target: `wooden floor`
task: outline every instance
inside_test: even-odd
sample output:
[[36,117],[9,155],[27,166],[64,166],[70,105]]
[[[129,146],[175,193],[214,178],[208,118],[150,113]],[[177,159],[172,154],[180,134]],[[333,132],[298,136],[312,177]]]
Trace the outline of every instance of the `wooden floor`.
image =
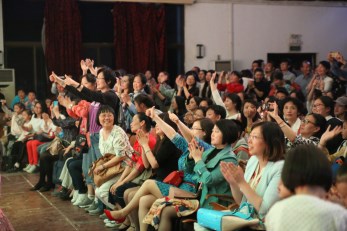
[[91,216],[82,209],[72,205],[70,201],[63,201],[60,199],[51,195],[52,191],[41,193],[37,191],[28,191],[38,180],[38,174],[29,174],[25,172],[19,172],[17,173],[1,173],[0,198],[0,207],[12,224],[16,231],[39,231],[43,230],[58,231],[68,231],[85,230],[83,231],[109,230],[104,225],[103,221],[97,216]]

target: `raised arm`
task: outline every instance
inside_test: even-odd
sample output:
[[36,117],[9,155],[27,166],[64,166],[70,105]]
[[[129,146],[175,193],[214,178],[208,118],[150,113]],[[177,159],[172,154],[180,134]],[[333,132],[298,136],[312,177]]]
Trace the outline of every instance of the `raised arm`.
[[150,117],[153,121],[155,121],[167,137],[171,140],[174,138],[177,132],[169,125],[162,120],[154,111],[154,107],[151,108],[146,110],[146,115]]
[[193,132],[178,118],[176,114],[169,112],[168,112],[170,120],[177,124],[178,128],[180,131],[182,135],[186,140],[188,142],[190,142],[194,137]]
[[273,105],[274,110],[270,112],[270,111],[267,112],[276,122],[279,125],[285,136],[286,137],[287,137],[290,142],[294,142],[296,138],[297,134],[293,131],[289,125],[282,120],[282,119],[278,114],[278,106],[276,102],[274,102]]
[[225,107],[224,103],[215,84],[215,80],[216,76],[217,73],[215,71],[215,74],[214,72],[210,81],[210,87],[212,94],[213,99],[216,104],[222,106],[224,109]]

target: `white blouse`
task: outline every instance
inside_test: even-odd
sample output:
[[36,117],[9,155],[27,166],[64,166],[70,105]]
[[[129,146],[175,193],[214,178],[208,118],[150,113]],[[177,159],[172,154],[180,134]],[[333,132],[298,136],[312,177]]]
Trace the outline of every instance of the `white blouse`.
[[102,155],[104,155],[108,153],[113,154],[117,156],[131,156],[133,152],[133,148],[130,144],[129,139],[127,135],[122,128],[116,125],[115,124],[110,134],[106,140],[104,139],[103,132],[104,134],[103,127],[100,131],[99,144],[99,148]]

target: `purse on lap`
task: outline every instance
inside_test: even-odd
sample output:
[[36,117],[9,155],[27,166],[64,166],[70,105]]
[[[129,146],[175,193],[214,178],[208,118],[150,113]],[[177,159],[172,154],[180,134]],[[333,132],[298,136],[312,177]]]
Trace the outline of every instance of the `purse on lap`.
[[251,216],[254,214],[254,209],[252,205],[244,201],[237,210],[233,211],[220,211],[202,208],[198,210],[197,216],[198,224],[201,226],[218,231],[223,231],[236,230],[245,227],[254,226],[260,223],[259,219],[255,219]]
[[90,176],[94,174],[93,180],[96,186],[99,187],[104,183],[116,176],[117,174],[121,173],[124,169],[121,165],[122,161],[121,161],[116,165],[112,167],[104,169],[97,174],[95,174],[94,173],[95,168],[106,163],[111,160],[111,159],[116,157],[115,155],[107,153],[108,154],[106,154],[98,159],[99,160],[94,161],[88,173]]
[[177,187],[181,184],[183,180],[184,172],[182,171],[174,171],[172,172],[166,177],[165,178],[163,181],[163,182]]

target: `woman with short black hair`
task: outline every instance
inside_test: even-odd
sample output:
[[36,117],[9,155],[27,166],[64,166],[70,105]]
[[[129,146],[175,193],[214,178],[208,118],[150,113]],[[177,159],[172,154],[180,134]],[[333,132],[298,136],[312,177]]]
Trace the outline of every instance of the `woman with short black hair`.
[[300,145],[288,151],[283,168],[281,178],[285,189],[289,190],[293,195],[273,205],[266,217],[266,227],[268,231],[285,230],[332,230],[341,231],[347,229],[347,212],[345,208],[337,204],[326,201],[326,196],[332,184],[332,173],[330,164],[324,153],[318,148],[313,145]]

